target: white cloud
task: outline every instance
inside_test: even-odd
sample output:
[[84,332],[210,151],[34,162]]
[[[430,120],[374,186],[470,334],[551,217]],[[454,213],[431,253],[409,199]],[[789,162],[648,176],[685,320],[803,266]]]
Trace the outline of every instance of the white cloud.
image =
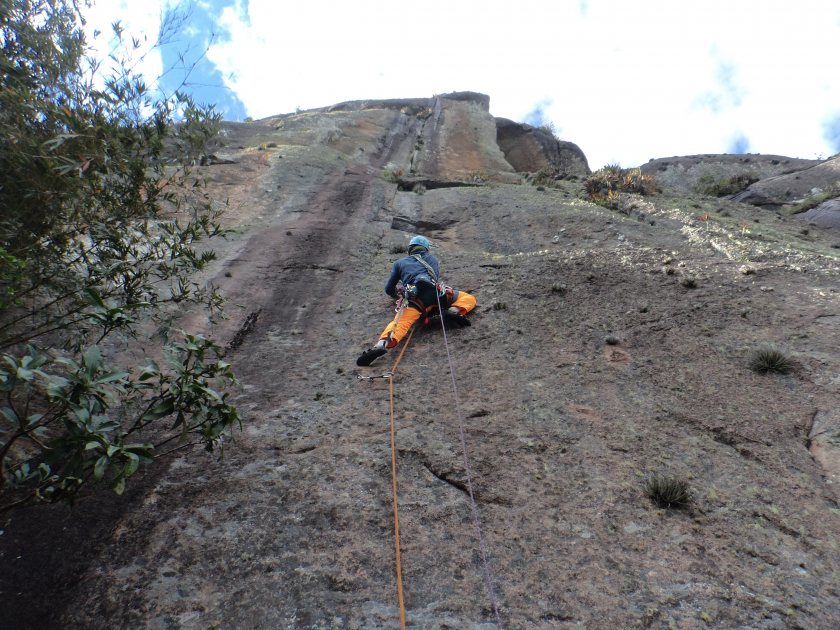
[[150,50],[157,38],[160,25],[160,17],[163,10],[167,5],[167,0],[144,0],[143,2],[120,0],[118,1],[105,1],[95,5],[94,9],[85,12],[86,23],[85,30],[86,37],[96,57],[102,63],[100,78],[108,74],[108,69],[114,69],[115,65],[108,57],[117,50],[118,43],[112,28],[112,24],[119,21],[125,31],[124,42],[131,47],[131,36],[140,42],[140,48],[134,53],[133,58],[138,59],[145,54],[144,58],[137,65],[135,70],[149,82],[161,75],[163,71],[161,57],[157,50]]
[[[220,20],[225,33],[207,54],[255,118],[354,99],[416,97],[457,90],[473,90],[490,94],[492,114],[519,120],[542,101],[551,101],[545,112],[562,130],[563,138],[580,144],[594,168],[613,160],[629,166],[662,156],[725,151],[734,137],[747,137],[752,151],[808,157],[828,150],[822,121],[840,105],[840,79],[835,68],[840,51],[836,28],[840,10],[835,0],[794,3],[770,0],[762,4],[714,0],[698,3],[646,0],[631,3],[569,0],[541,5],[539,10],[517,10],[510,2],[453,0],[445,3],[428,3],[409,10],[388,0],[370,0],[352,3],[329,0],[318,3],[239,0],[235,7],[225,9]],[[162,0],[111,12],[144,26],[154,19]],[[714,99],[714,108],[698,107],[705,97]]]

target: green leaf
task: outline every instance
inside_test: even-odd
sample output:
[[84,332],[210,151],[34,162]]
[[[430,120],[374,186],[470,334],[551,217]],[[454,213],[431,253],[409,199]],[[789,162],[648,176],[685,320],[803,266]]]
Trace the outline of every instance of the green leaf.
[[186,442],[188,438],[189,423],[185,421],[182,425],[182,430],[181,435],[179,439],[178,444],[182,444]]
[[39,421],[44,417],[43,414],[33,414],[26,418],[26,425],[27,427],[31,426]]
[[138,469],[140,461],[138,456],[129,452],[125,454],[130,458],[125,467],[125,476],[127,477],[132,475]]
[[120,495],[124,492],[125,486],[125,478],[121,475],[117,477],[111,485],[111,488],[114,489],[117,494]]
[[101,365],[101,354],[98,346],[95,345],[90,347],[84,356],[84,362],[88,376],[91,377],[98,371]]
[[118,371],[107,373],[99,378],[92,382],[92,385],[97,385],[124,379],[129,376],[130,376],[130,372]]
[[87,287],[82,292],[85,299],[90,305],[98,309],[107,310],[107,306],[102,299],[98,291],[91,287]]
[[174,402],[170,398],[161,402],[148,412],[141,418],[144,420],[155,420],[170,415],[174,410]]
[[102,456],[97,460],[94,471],[94,476],[97,481],[101,481],[107,469],[110,459],[106,456]]

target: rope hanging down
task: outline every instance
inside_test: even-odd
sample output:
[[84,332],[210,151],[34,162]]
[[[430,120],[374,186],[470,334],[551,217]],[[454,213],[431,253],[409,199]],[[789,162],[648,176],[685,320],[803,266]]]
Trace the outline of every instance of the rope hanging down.
[[436,291],[441,322],[453,386],[460,432],[460,436],[469,492],[477,535],[482,558],[486,575],[488,588],[491,598],[499,630],[504,630],[501,619],[484,547],[474,494],[472,485],[465,439],[463,424],[453,366],[444,323],[444,317],[439,291]]
[[396,465],[395,448],[395,430],[393,396],[393,377],[399,363],[409,343],[415,329],[413,326],[408,337],[392,369],[389,373],[390,414],[391,420],[391,445],[392,475],[395,533],[396,562],[398,593],[400,616],[401,630],[405,630],[405,614],[402,583],[400,548],[399,523],[397,497]]

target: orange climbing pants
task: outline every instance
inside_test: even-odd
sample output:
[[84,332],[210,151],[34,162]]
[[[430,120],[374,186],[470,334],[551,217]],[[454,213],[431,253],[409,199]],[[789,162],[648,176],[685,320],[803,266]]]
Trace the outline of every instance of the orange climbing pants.
[[[386,339],[393,331],[393,335],[387,346],[389,348],[396,346],[410,328],[422,315],[416,308],[409,306],[404,309],[401,317],[397,314],[392,322],[388,324],[379,339]],[[473,296],[465,292],[460,291],[457,299],[450,305],[457,307],[462,315],[467,313],[475,307],[476,300]],[[436,303],[434,305],[426,307],[426,313],[438,307]]]

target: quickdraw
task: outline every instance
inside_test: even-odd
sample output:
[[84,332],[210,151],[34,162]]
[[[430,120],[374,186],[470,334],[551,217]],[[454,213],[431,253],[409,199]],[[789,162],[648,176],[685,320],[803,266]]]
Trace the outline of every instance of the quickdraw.
[[372,376],[358,375],[357,379],[362,380],[386,379],[392,378],[393,374],[392,372],[388,372],[380,376]]

